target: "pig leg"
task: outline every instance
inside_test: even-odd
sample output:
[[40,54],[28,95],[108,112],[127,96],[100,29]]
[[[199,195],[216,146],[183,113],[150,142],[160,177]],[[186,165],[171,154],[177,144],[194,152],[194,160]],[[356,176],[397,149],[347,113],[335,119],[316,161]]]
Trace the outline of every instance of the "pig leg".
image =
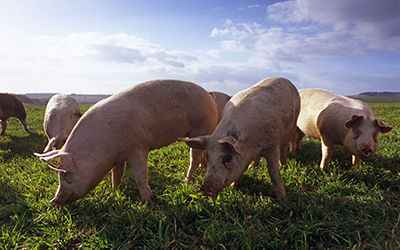
[[300,143],[305,134],[297,127],[294,133],[290,143],[290,151],[291,153],[295,153],[299,151],[300,149]]
[[1,135],[4,135],[5,133],[5,131],[8,125],[7,120],[2,120],[1,122],[2,126]]
[[268,152],[266,156],[267,160],[267,165],[269,174],[272,182],[273,188],[274,193],[277,200],[280,200],[286,197],[286,193],[284,188],[280,174],[280,169],[279,156],[280,156],[278,147],[276,147],[276,148],[269,152]]
[[136,183],[139,189],[142,201],[143,202],[149,202],[152,195],[152,194],[151,190],[148,184],[148,176],[147,157],[148,153],[146,152],[141,152],[133,155],[128,158],[128,162],[130,165],[134,175]]
[[190,164],[185,180],[187,183],[193,181],[194,179],[194,175],[199,165],[202,161],[204,150],[202,150],[190,148]]
[[287,162],[287,150],[288,144],[284,143],[282,143],[280,147],[280,165],[282,166],[286,166]]
[[20,120],[21,124],[23,125],[26,132],[30,133],[30,131],[27,126],[27,121],[25,118],[24,120]]
[[203,168],[206,169],[207,169],[207,166],[206,153],[204,149],[202,153],[201,163],[200,163]]
[[122,178],[125,168],[126,164],[124,163],[121,164],[113,167],[112,172],[112,189],[114,190],[121,184]]
[[322,157],[320,165],[320,168],[323,170],[325,170],[329,163],[333,154],[333,145],[328,144],[323,140],[321,140],[321,145]]

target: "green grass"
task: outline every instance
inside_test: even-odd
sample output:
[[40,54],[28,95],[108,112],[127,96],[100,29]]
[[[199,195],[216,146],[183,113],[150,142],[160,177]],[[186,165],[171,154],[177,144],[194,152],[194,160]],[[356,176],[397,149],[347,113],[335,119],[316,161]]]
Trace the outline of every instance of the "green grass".
[[[400,244],[400,114],[400,104],[371,104],[377,116],[394,126],[394,131],[381,137],[379,152],[356,168],[351,166],[351,156],[340,147],[336,148],[332,162],[325,174],[319,170],[320,144],[317,140],[304,139],[300,153],[288,157],[288,167],[281,171],[288,198],[279,202],[273,199],[270,180],[266,168],[266,161],[262,159],[260,167],[251,167],[245,174],[242,185],[238,188],[227,188],[213,199],[196,194],[204,175],[204,170],[199,171],[195,184],[189,185],[182,182],[189,163],[188,148],[182,143],[175,143],[168,147],[151,152],[149,159],[149,182],[154,195],[151,203],[143,205],[131,171],[126,171],[121,189],[115,192],[111,191],[111,181],[109,175],[86,197],[61,208],[52,207],[48,202],[55,194],[58,184],[57,174],[33,156],[33,152],[41,152],[47,142],[42,126],[44,106],[27,106],[29,127],[34,131],[28,135],[16,119],[11,119],[5,136],[0,136],[0,248],[59,248],[63,249],[80,248],[183,248],[254,249],[261,248],[284,249],[332,248],[336,249],[365,248],[398,248]],[[88,105],[81,108],[86,111]]]

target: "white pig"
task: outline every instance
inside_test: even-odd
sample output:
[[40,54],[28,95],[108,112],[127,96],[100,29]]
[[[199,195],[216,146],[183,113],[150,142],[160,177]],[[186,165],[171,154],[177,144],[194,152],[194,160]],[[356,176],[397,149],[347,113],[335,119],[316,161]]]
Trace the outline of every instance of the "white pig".
[[376,119],[372,110],[367,104],[362,101],[339,95],[323,89],[303,89],[299,91],[301,98],[301,111],[297,123],[298,129],[296,134],[291,143],[291,147],[294,151],[298,151],[300,147],[300,140],[306,135],[321,140],[322,158],[320,165],[320,169],[325,169],[328,165],[332,157],[334,145],[344,145],[345,148],[352,153],[352,159],[353,165],[357,164],[361,159],[366,159],[372,156],[378,150],[378,132],[386,133],[392,130],[391,126],[387,125],[380,119]]
[[78,104],[74,98],[69,95],[61,94],[57,94],[52,96],[48,102],[46,107],[43,126],[46,133],[48,137],[49,141],[47,145],[44,150],[44,153],[54,149],[59,149],[63,146],[71,131],[74,126],[82,115]]
[[262,156],[267,158],[269,172],[273,185],[274,194],[278,200],[284,198],[286,194],[280,175],[280,165],[285,165],[287,150],[290,140],[296,130],[296,122],[300,109],[300,98],[297,90],[289,80],[282,78],[269,78],[261,81],[253,86],[234,95],[226,105],[224,111],[222,119],[211,136],[204,136],[188,139],[182,139],[191,147],[198,149],[205,149],[207,156],[207,171],[201,189],[202,194],[212,196],[238,179],[247,168],[251,161]]
[[[59,173],[59,187],[56,194],[51,203],[57,206],[72,202],[84,196],[100,182],[111,169],[113,188],[119,186],[125,167],[125,162],[129,163],[134,174],[136,183],[139,189],[142,201],[146,202],[150,200],[152,193],[148,183],[147,157],[150,150],[160,148],[170,144],[181,137],[189,137],[211,134],[215,128],[218,117],[216,105],[208,91],[193,83],[175,80],[155,80],[140,84],[100,101],[88,110],[77,123],[63,147],[59,150],[52,151],[45,154],[36,154],[41,160],[45,161]],[[202,152],[199,150],[192,153],[200,158]]]

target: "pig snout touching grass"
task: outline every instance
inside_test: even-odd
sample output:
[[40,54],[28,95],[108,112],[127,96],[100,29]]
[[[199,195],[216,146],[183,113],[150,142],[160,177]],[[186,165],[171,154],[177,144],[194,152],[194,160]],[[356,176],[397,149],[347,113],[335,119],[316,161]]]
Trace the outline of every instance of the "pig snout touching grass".
[[74,98],[69,95],[61,94],[57,94],[52,96],[48,102],[45,111],[43,127],[48,137],[49,141],[47,145],[44,150],[44,154],[45,153],[54,149],[60,149],[64,144],[70,133],[77,122],[82,115],[78,104]]
[[296,129],[296,122],[300,109],[300,98],[297,90],[291,82],[283,78],[269,78],[261,81],[255,85],[234,95],[226,105],[220,122],[211,136],[204,136],[188,139],[183,139],[189,146],[198,149],[205,149],[207,156],[207,169],[201,189],[203,195],[212,196],[238,179],[248,167],[251,161],[261,156],[267,158],[268,170],[272,181],[274,193],[278,200],[284,198],[286,194],[280,175],[280,165],[285,165],[288,144]]
[[364,102],[347,97],[338,95],[323,89],[304,89],[299,91],[301,98],[301,111],[297,122],[298,130],[291,143],[291,147],[294,151],[298,151],[300,147],[300,142],[304,135],[321,140],[322,156],[320,167],[323,171],[327,167],[332,157],[334,145],[343,145],[346,149],[352,153],[352,159],[353,165],[357,164],[361,159],[366,159],[372,156],[378,150],[378,132],[387,133],[392,130],[391,126],[387,125],[380,119],[376,118],[371,108]]
[[2,129],[0,134],[4,136],[8,124],[7,120],[11,117],[15,117],[19,119],[21,123],[24,127],[25,131],[29,133],[30,132],[27,126],[27,122],[26,117],[27,117],[24,105],[23,105],[22,101],[15,96],[10,94],[4,93],[0,93],[0,117]]
[[[160,148],[170,144],[182,137],[192,137],[211,134],[216,126],[218,118],[216,105],[209,93],[198,85],[188,82],[173,80],[156,80],[139,84],[131,88],[103,100],[91,107],[81,118],[73,129],[65,144],[60,150],[56,150],[43,154],[36,154],[40,159],[47,162],[50,167],[59,172],[59,186],[56,194],[51,203],[57,206],[72,202],[84,196],[100,182],[111,169],[113,188],[115,188],[120,184],[125,167],[125,162],[129,163],[135,177],[136,183],[140,191],[142,201],[146,202],[150,200],[152,193],[148,183],[147,157],[150,150]],[[200,157],[202,152],[199,150],[192,153]]]

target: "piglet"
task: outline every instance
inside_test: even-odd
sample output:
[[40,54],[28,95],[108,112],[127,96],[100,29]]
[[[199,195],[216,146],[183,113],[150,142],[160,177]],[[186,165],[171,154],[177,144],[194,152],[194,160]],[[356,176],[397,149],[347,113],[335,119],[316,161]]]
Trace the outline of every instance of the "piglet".
[[273,184],[274,194],[278,200],[284,198],[286,194],[280,175],[280,165],[286,165],[287,148],[290,140],[296,130],[296,122],[300,109],[300,99],[297,89],[289,80],[282,78],[269,78],[261,81],[253,86],[234,95],[225,106],[222,118],[211,136],[203,136],[187,139],[183,139],[190,147],[198,149],[205,149],[207,156],[207,171],[200,189],[203,195],[211,196],[217,193],[240,177],[252,161],[262,156],[267,158],[269,173]]
[[303,89],[299,91],[301,98],[301,111],[297,122],[298,130],[291,143],[291,147],[294,151],[298,151],[300,147],[300,142],[304,135],[321,140],[322,156],[320,167],[323,170],[327,167],[332,157],[334,145],[343,145],[352,155],[352,159],[353,165],[359,163],[361,159],[367,159],[373,155],[378,149],[378,132],[387,133],[392,130],[392,126],[385,124],[381,119],[377,119],[369,105],[359,100],[339,95],[323,89]]
[[48,137],[49,141],[47,145],[44,150],[44,153],[54,149],[60,149],[64,144],[74,126],[82,115],[78,104],[72,96],[63,94],[57,94],[52,96],[48,102],[46,107],[43,126],[46,133]]
[[[175,80],[154,80],[137,85],[103,100],[91,107],[82,117],[73,129],[64,146],[59,150],[51,151],[45,154],[35,154],[42,160],[47,162],[51,168],[55,169],[59,175],[59,185],[56,195],[51,201],[52,205],[60,206],[74,201],[84,196],[100,182],[111,169],[112,177],[113,189],[119,185],[125,168],[125,162],[128,162],[133,172],[143,202],[149,201],[152,194],[148,181],[147,157],[150,150],[157,149],[172,143],[181,137],[192,137],[211,134],[215,128],[218,118],[216,105],[211,95],[205,90],[194,83]],[[201,150],[192,151],[194,157],[201,158]]]

